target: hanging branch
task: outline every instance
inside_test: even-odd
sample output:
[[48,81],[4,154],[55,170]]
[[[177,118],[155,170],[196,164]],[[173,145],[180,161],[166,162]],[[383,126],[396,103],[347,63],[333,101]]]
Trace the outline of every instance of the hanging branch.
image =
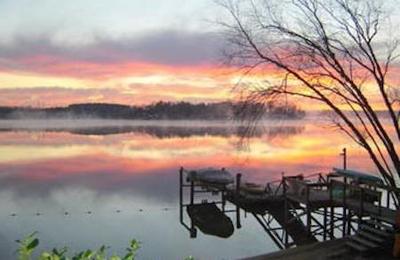
[[[396,145],[400,139],[399,117],[399,96],[389,90],[387,76],[392,63],[397,57],[396,52],[399,42],[394,40],[383,56],[378,41],[384,18],[384,8],[372,0],[360,1],[338,0],[295,0],[279,2],[272,0],[250,0],[246,1],[232,0],[221,0],[217,2],[228,12],[231,21],[222,24],[230,38],[230,62],[237,67],[258,64],[254,67],[261,71],[266,66],[273,66],[283,78],[281,85],[266,81],[254,83],[255,88],[247,87],[253,91],[247,92],[250,102],[258,102],[290,96],[302,98],[323,104],[336,114],[341,121],[335,124],[356,143],[365,149],[387,184],[395,187],[400,175],[400,160]],[[387,124],[375,108],[378,103],[386,109],[391,123]]]

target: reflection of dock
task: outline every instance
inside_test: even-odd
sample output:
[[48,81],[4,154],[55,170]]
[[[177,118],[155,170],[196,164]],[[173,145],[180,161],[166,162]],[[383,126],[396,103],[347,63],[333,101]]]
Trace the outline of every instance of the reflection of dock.
[[[242,183],[240,174],[237,175],[235,183],[231,185],[215,185],[203,182],[196,182],[189,180],[184,181],[185,170],[182,168],[180,172],[181,178],[181,221],[182,223],[183,191],[183,187],[189,187],[190,204],[195,203],[195,193],[221,193],[220,202],[222,212],[235,212],[237,229],[241,227],[241,211],[251,214],[280,249],[287,248],[297,245],[305,245],[320,241],[332,240],[340,238],[347,238],[346,247],[342,250],[352,250],[363,252],[388,249],[393,241],[393,227],[395,220],[397,197],[399,191],[384,185],[379,178],[352,171],[336,170],[327,175],[319,174],[307,176],[283,176],[281,180],[266,184],[260,192],[259,187],[254,185],[246,189],[246,183]],[[228,201],[234,206],[234,210],[225,210]],[[194,226],[188,227],[189,230],[193,230]],[[252,190],[253,186],[257,188]]]

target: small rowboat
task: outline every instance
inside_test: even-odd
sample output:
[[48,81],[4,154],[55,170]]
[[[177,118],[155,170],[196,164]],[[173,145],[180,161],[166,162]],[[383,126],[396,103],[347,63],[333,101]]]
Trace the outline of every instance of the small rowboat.
[[230,184],[234,182],[234,178],[231,173],[224,169],[206,168],[208,169],[202,169],[188,172],[187,179],[188,177],[188,181],[194,181],[213,184],[226,185]]

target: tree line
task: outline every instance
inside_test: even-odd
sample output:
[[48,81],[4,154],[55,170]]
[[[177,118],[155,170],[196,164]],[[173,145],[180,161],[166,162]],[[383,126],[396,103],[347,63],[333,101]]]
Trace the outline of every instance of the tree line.
[[[23,107],[0,107],[0,119],[21,119],[68,118],[89,118],[112,119],[127,119],[150,120],[175,120],[186,119],[209,120],[219,120],[240,118],[242,111],[243,104],[231,102],[205,103],[173,102],[165,102],[162,101],[144,106],[132,106],[117,104],[97,103],[74,104],[64,107],[41,108]],[[269,118],[292,119],[299,119],[305,117],[305,112],[293,104],[285,105],[263,104],[254,104],[251,108],[246,110],[247,112],[264,110],[264,116]]]

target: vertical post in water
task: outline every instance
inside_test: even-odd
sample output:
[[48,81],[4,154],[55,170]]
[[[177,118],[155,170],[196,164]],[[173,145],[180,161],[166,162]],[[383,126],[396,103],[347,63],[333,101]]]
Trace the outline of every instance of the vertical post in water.
[[323,224],[324,231],[323,234],[323,240],[326,241],[327,237],[327,208],[325,205],[324,209]]
[[345,148],[344,147],[341,154],[343,157],[343,169],[346,170],[347,170],[347,149]]
[[182,223],[183,219],[183,167],[181,167],[179,171],[179,195],[180,211],[180,220]]
[[390,208],[390,192],[391,191],[387,190],[386,197],[386,208]]
[[334,239],[334,207],[333,192],[334,185],[333,184],[333,180],[330,180],[329,184],[329,188],[330,206],[330,238],[331,240]]
[[305,184],[306,186],[306,205],[307,223],[307,231],[309,235],[310,237],[311,235],[311,225],[312,227],[311,218],[311,211],[310,194],[310,188],[309,186]]
[[240,212],[239,201],[240,192],[241,180],[241,176],[242,176],[239,172],[236,176],[236,189],[235,193],[236,207],[236,222],[238,230],[240,228],[241,228]]
[[285,178],[283,171],[282,174],[282,178],[281,183],[283,191],[284,207],[284,229],[285,231],[284,236],[284,240],[285,246],[287,249],[289,240],[287,229],[286,231],[288,224],[288,207],[287,194],[286,177]]
[[352,214],[350,210],[348,210],[348,214],[347,219],[348,219],[347,224],[347,235],[350,235],[351,234],[352,222],[351,224]]
[[193,178],[190,178],[190,205],[193,205],[194,203],[194,183]]
[[362,188],[360,188],[360,213],[359,224],[363,223],[362,222],[362,218],[364,214],[364,189]]
[[222,208],[222,212],[226,213],[225,212],[226,199],[225,195],[226,191],[226,187],[225,185],[221,192],[221,198]]
[[342,199],[343,208],[342,221],[343,228],[342,229],[342,236],[345,237],[346,233],[347,214],[346,199],[346,195],[347,179],[348,178],[344,177],[344,181]]

